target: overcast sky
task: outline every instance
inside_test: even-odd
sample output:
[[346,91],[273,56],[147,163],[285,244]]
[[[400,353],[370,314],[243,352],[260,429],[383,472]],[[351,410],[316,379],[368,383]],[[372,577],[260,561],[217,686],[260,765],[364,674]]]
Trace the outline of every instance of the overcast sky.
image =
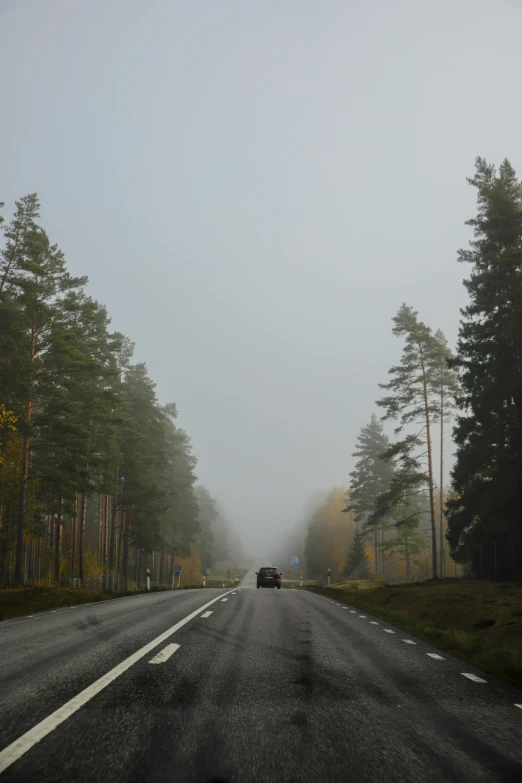
[[14,199],[36,190],[42,199],[42,224],[65,252],[71,272],[89,275],[91,294],[107,306],[114,326],[136,341],[136,358],[146,362],[162,402],[176,401],[181,425],[191,434],[201,481],[223,502],[251,551],[264,552],[268,541],[297,518],[312,491],[347,483],[355,437],[369,418],[389,366],[399,357],[400,343],[391,334],[391,318],[405,300],[434,328],[442,328],[454,345],[465,293],[456,253],[470,235],[463,222],[474,214],[474,193],[466,183],[478,154],[498,163],[506,156],[522,173],[522,112],[520,105],[522,2],[513,0],[191,0],[0,0],[0,197],[12,212]]

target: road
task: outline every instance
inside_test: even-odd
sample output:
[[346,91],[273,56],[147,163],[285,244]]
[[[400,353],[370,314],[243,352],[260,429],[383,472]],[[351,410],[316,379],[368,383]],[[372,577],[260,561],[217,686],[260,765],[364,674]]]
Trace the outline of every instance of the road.
[[[250,573],[237,590],[192,590],[144,595],[8,621],[1,624],[0,717],[0,781],[60,781],[207,782],[214,780],[241,783],[247,781],[389,783],[415,781],[473,783],[522,781],[522,707],[522,693],[440,652],[422,642],[381,621],[317,595],[297,590],[256,590]],[[477,682],[462,674],[476,675],[487,682]]]

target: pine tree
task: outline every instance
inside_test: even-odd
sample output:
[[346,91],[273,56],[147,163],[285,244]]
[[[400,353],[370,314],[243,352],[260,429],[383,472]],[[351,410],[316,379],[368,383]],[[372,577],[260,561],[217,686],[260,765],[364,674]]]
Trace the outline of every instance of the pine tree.
[[468,249],[459,251],[459,261],[472,265],[470,277],[464,281],[469,297],[469,303],[462,313],[456,357],[451,365],[458,371],[462,390],[457,400],[460,413],[454,432],[457,448],[455,465],[452,472],[453,495],[448,502],[448,537],[454,558],[460,562],[470,559],[475,573],[481,577],[513,578],[522,572],[522,529],[520,510],[522,506],[522,188],[510,163],[506,159],[498,169],[478,157],[474,177],[468,181],[477,190],[478,210],[476,217],[467,222],[473,227],[474,237]]
[[344,576],[351,578],[356,577],[360,578],[367,575],[369,568],[369,560],[365,550],[365,533],[357,527],[352,543],[344,571]]
[[404,558],[406,566],[406,578],[411,577],[411,560],[425,548],[425,535],[419,531],[419,523],[422,512],[422,506],[419,502],[420,498],[408,497],[405,501],[396,505],[392,511],[395,534],[384,543],[384,551],[389,555],[398,555]]
[[[2,296],[10,312],[14,317],[8,327],[8,333],[2,348],[7,347],[9,371],[7,399],[14,393],[17,399],[21,433],[23,438],[16,551],[15,581],[22,582],[28,484],[31,478],[30,473],[32,436],[38,425],[39,412],[45,415],[45,385],[43,381],[48,371],[58,371],[53,359],[54,345],[49,335],[69,292],[79,289],[85,284],[87,278],[73,278],[67,273],[63,255],[56,246],[51,244],[46,233],[36,222],[39,216],[39,202],[35,193],[16,202],[16,213],[5,233],[6,243],[2,258],[1,283]],[[16,344],[16,354],[12,346]]]
[[195,493],[198,506],[198,520],[200,531],[197,541],[201,560],[201,565],[204,573],[214,564],[214,536],[212,526],[217,516],[215,501],[211,496],[208,490],[203,485],[198,485],[195,489]]
[[373,413],[369,424],[363,427],[358,437],[356,451],[351,455],[358,458],[350,475],[347,511],[354,511],[356,522],[364,528],[373,527],[376,573],[382,573],[382,567],[379,555],[382,542],[382,519],[372,525],[373,516],[379,495],[388,490],[393,473],[393,466],[391,462],[382,459],[382,455],[389,449],[389,439],[385,434],[382,425]]
[[446,337],[440,329],[435,334],[435,360],[433,384],[433,396],[438,399],[438,412],[434,418],[439,420],[440,436],[439,511],[439,542],[440,572],[441,579],[445,576],[444,540],[444,425],[451,420],[452,413],[455,407],[455,401],[458,391],[458,381],[456,373],[449,365],[453,357],[452,352],[448,345]]
[[[376,403],[387,410],[384,419],[399,419],[399,425],[395,431],[400,433],[407,425],[422,423],[422,440],[425,444],[428,466],[427,475],[430,503],[430,515],[432,534],[432,562],[433,578],[438,579],[437,556],[437,530],[435,514],[435,487],[433,463],[431,427],[434,418],[438,413],[438,402],[431,398],[436,375],[438,348],[431,329],[418,319],[418,313],[404,304],[394,318],[393,334],[405,338],[400,365],[392,367],[388,372],[392,379],[386,384],[379,384],[382,388],[392,393]],[[410,454],[413,446],[421,443],[421,439],[408,436],[407,440],[401,445],[402,450],[405,443]]]

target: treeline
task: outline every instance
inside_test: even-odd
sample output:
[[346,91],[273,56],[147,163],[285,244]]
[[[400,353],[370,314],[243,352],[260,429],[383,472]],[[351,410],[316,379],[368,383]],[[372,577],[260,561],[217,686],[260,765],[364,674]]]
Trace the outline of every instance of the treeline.
[[82,585],[120,591],[143,586],[148,568],[154,585],[171,585],[174,565],[182,564],[190,580],[212,567],[217,556],[230,555],[229,538],[236,555],[241,545],[228,520],[204,487],[196,486],[195,461],[188,434],[177,426],[175,404],[160,405],[144,364],[133,362],[133,343],[121,333],[111,331],[107,310],[86,293],[87,278],[70,276],[62,253],[39,224],[39,202],[35,193],[18,201],[12,222],[5,224],[3,248],[0,257],[0,582]]
[[[381,412],[380,420],[375,414],[358,436],[344,513],[339,510],[339,495],[337,491],[312,513],[300,539],[300,548],[310,577],[323,578],[329,566],[335,579],[372,574],[410,579],[430,574],[434,578],[465,573],[479,578],[510,579],[522,577],[522,186],[509,162],[505,160],[498,170],[479,157],[474,177],[468,181],[477,191],[478,215],[468,222],[474,233],[469,248],[459,252],[459,261],[471,264],[471,274],[464,282],[470,300],[462,315],[455,355],[450,349],[443,333],[425,324],[414,309],[404,304],[393,319],[393,333],[403,342],[400,363],[390,368],[377,405]],[[451,418],[456,455],[449,487],[444,488],[444,441]],[[392,441],[385,432],[381,420],[396,422]]]

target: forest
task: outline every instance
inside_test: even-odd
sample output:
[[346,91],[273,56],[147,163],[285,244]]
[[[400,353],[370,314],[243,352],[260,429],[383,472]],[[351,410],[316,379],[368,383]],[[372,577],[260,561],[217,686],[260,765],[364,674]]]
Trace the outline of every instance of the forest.
[[195,583],[219,561],[237,562],[242,556],[241,543],[223,508],[204,486],[197,484],[196,461],[188,434],[178,426],[176,404],[161,405],[145,364],[133,361],[134,346],[129,338],[111,329],[108,311],[86,293],[87,278],[70,275],[63,254],[39,223],[40,202],[36,193],[21,198],[10,221],[0,212],[4,240],[0,256],[0,583],[82,587],[117,592],[143,588],[147,571],[154,587],[172,586],[174,565],[182,565],[184,581]]
[[[399,364],[389,368],[370,420],[361,428],[353,454],[355,461],[347,486],[311,499],[282,548],[284,559],[300,554],[307,576],[325,581],[328,568],[334,581],[369,575],[400,581],[465,575],[479,579],[512,580],[522,577],[522,185],[507,159],[498,168],[478,157],[473,178],[467,180],[477,193],[477,214],[466,223],[473,229],[469,247],[458,252],[458,262],[467,265],[468,275],[463,281],[469,300],[461,315],[457,344],[453,352],[443,332],[423,322],[414,308],[404,303],[393,318],[393,333],[400,341],[402,351]],[[451,432],[455,453],[448,486],[445,482],[445,435]],[[384,423],[393,421],[393,435],[386,433]]]

